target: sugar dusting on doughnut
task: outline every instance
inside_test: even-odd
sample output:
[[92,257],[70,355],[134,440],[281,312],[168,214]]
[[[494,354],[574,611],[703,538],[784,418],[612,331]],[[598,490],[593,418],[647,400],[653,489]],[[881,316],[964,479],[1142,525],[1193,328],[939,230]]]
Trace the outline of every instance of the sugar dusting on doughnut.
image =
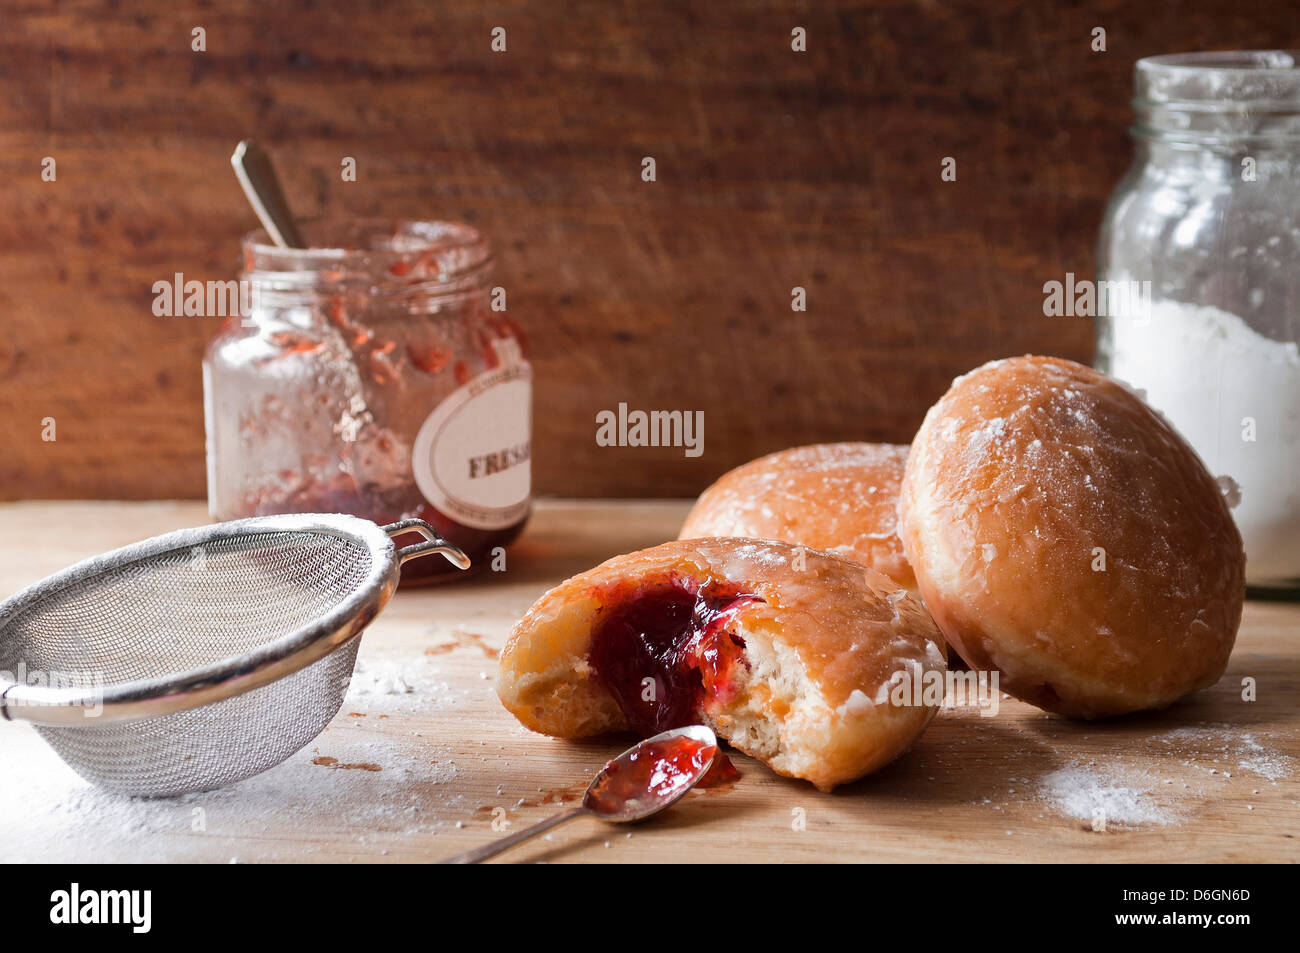
[[838,554],[881,572],[909,590],[916,586],[896,531],[898,490],[907,456],[906,445],[846,442],[795,447],[759,458],[726,473],[702,494],[679,532],[679,539],[728,536],[780,540]]
[[990,363],[960,378],[927,415],[909,456],[899,504],[902,543],[927,605],[952,646],[974,667],[1000,670],[1003,690],[1052,711],[1092,718],[1164,706],[1193,690],[1213,684],[1223,672],[1239,624],[1244,590],[1242,542],[1217,484],[1188,444],[1132,391],[1090,368],[1056,358],[1026,357]]

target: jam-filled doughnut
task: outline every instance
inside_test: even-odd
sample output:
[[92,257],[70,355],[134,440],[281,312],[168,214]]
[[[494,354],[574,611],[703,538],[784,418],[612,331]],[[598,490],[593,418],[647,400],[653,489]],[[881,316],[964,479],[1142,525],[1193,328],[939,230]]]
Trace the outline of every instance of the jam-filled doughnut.
[[897,498],[909,447],[903,445],[845,442],[797,447],[764,456],[725,473],[700,496],[679,533],[681,539],[717,536],[735,536],[779,540],[833,552],[881,572],[902,586],[914,590],[917,582],[904,554],[896,529]]
[[1243,543],[1216,482],[1187,442],[1131,390],[1090,368],[1058,358],[1022,357],[989,363],[960,378],[929,412],[912,445],[900,496],[900,535],[926,604],[951,646],[975,669],[998,669],[1002,690],[1050,711],[1091,718],[1162,707],[1218,680],[1225,668],[1241,616],[1244,588]]
[[866,774],[900,755],[924,729],[942,700],[942,688],[932,696],[920,687],[943,681],[945,665],[937,629],[916,598],[884,576],[841,557],[780,542],[735,538],[674,541],[610,560],[546,592],[516,626],[502,655],[498,691],[506,708],[531,730],[562,737],[580,737],[630,729],[646,736],[680,725],[704,722],[735,747],[765,762],[780,774],[807,779],[824,790]]

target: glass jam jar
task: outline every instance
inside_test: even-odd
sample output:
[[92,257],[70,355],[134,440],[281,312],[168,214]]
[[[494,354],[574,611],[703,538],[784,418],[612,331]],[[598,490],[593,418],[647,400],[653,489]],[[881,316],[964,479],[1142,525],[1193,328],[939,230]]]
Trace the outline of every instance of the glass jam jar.
[[[271,244],[263,231],[248,235],[242,243],[245,313],[228,319],[207,347],[204,363],[209,508],[215,520],[294,512],[344,512],[383,523],[421,517],[468,554],[478,569],[519,534],[530,512],[531,371],[522,335],[495,302],[487,280],[492,262],[488,241],[475,229],[455,222],[307,222],[303,228],[309,249],[284,249]],[[443,560],[413,560],[403,571],[403,583],[428,582],[456,570]]]
[[1296,590],[1300,582],[1300,262],[1300,53],[1262,51],[1184,54],[1143,59],[1136,64],[1133,135],[1137,158],[1112,196],[1099,236],[1098,368],[1134,386],[1185,435],[1224,486],[1246,546],[1248,583],[1256,589]]

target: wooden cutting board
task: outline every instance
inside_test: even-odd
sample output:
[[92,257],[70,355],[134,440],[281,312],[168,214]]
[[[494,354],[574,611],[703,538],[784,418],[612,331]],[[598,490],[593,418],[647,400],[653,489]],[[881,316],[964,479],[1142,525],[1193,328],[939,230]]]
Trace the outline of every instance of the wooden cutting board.
[[[732,755],[742,775],[732,787],[694,793],[662,817],[630,829],[579,820],[505,856],[514,861],[1243,861],[1300,861],[1300,604],[1250,601],[1228,673],[1218,685],[1169,711],[1099,723],[1065,721],[1009,699],[992,718],[969,709],[944,710],[908,755],[871,777],[826,796],[802,782],[777,777],[749,757]],[[147,802],[100,792],[69,771],[28,726],[0,723],[0,861],[432,861],[543,818],[580,793],[591,773],[623,746],[618,741],[570,743],[530,734],[500,707],[493,690],[496,656],[513,622],[545,588],[612,555],[672,538],[687,508],[676,502],[550,502],[542,502],[503,573],[490,573],[454,586],[400,593],[364,636],[360,665],[341,714],[318,739],[284,765],[226,790]],[[0,506],[0,590],[6,595],[76,560],[150,535],[207,521],[202,505],[191,503],[25,503]],[[1242,700],[1244,679],[1254,679],[1255,701]]]

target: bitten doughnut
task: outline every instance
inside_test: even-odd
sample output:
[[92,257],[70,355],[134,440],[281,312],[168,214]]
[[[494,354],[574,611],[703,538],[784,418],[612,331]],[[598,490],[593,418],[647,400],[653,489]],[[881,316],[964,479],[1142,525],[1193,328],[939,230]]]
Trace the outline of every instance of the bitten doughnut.
[[960,378],[928,413],[912,446],[900,494],[900,532],[927,606],[952,647],[974,668],[998,670],[1002,690],[1052,712],[1094,718],[1163,707],[1220,679],[1235,639],[1244,595],[1243,543],[1216,482],[1184,439],[1129,389],[1094,370],[1066,360],[1025,356],[987,364]]
[[774,541],[729,538],[676,541],[609,560],[547,592],[514,628],[501,659],[498,692],[506,708],[531,730],[562,737],[580,737],[630,729],[646,736],[680,725],[704,722],[735,747],[763,761],[779,774],[806,779],[825,791],[881,767],[905,751],[927,725],[942,700],[942,686],[931,696],[920,688],[943,682],[946,667],[937,629],[916,598],[881,574],[834,555]]
[[915,577],[905,557],[896,530],[897,497],[909,448],[900,445],[846,442],[798,447],[767,455],[727,472],[701,494],[678,535],[682,539],[715,536],[736,536],[779,540],[837,553],[885,574],[904,588],[916,589]]

